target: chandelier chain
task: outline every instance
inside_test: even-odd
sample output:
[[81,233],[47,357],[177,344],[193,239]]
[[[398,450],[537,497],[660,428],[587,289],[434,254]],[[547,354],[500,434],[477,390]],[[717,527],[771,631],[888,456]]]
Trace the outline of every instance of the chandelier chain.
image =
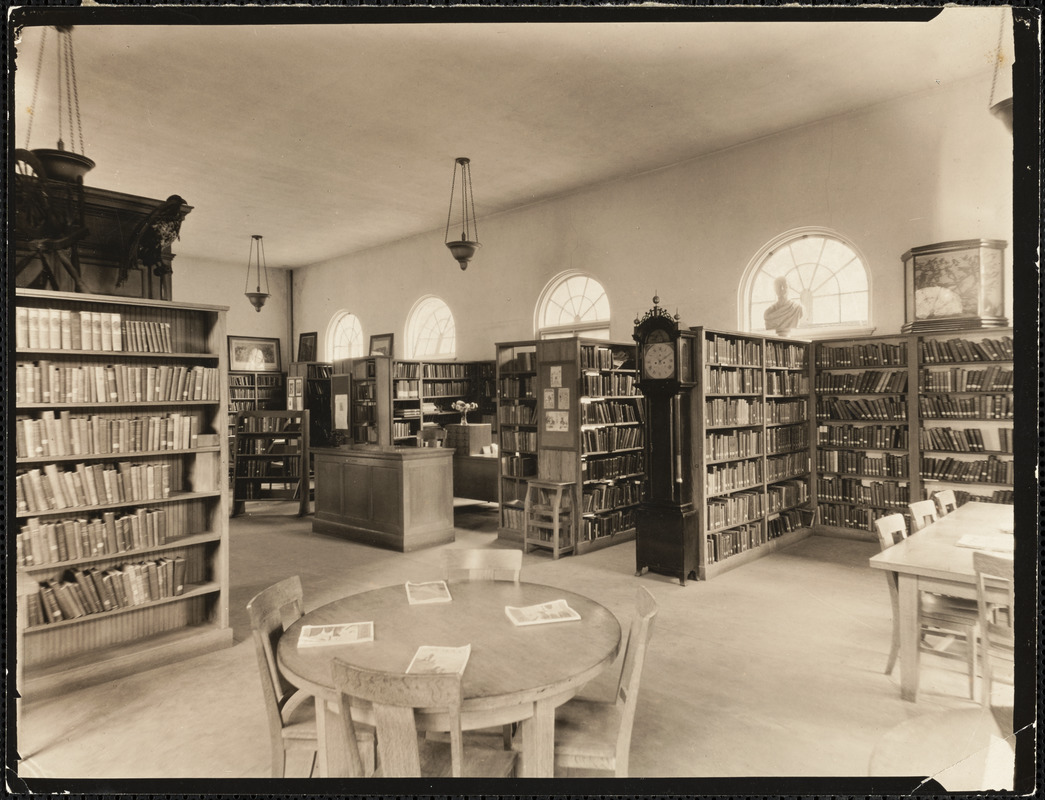
[[25,145],[25,149],[29,149],[30,139],[36,109],[40,77],[42,72],[42,68],[47,36],[48,28],[44,27],[43,31],[40,50],[38,56],[36,71],[33,88],[31,104],[29,108],[29,116],[26,135]]
[[994,59],[994,67],[988,107],[993,107],[994,103],[994,98],[998,76],[1000,71],[1002,52],[1003,37],[1005,24],[1005,16],[1004,9],[1000,20],[998,39]]
[[474,191],[472,185],[470,163],[465,165],[467,171],[468,191],[471,201],[472,223],[472,231],[475,241],[479,240],[477,229],[477,220],[474,207]]
[[456,180],[457,164],[455,160],[451,188],[451,202],[448,211],[448,215],[445,238],[449,240],[449,228],[451,223],[453,199]]
[[[84,154],[84,144],[82,130],[82,123],[78,95],[78,85],[71,32],[68,32],[66,37],[68,52],[68,62],[71,74],[72,100],[72,104],[75,109],[79,149],[80,154]],[[72,138],[71,121],[70,123],[70,138]]]

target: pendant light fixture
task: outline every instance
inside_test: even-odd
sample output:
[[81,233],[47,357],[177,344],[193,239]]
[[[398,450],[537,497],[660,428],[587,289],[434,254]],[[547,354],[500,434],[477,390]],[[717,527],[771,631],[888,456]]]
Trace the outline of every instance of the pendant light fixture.
[[[451,196],[445,238],[445,243],[462,270],[466,269],[470,260],[481,245],[478,240],[476,224],[469,157],[458,157],[455,161],[451,190]],[[460,217],[461,234],[459,239],[451,241],[449,232],[452,221]],[[459,198],[455,190],[458,182],[458,171],[460,171],[460,193]],[[455,200],[459,206],[455,217]]]
[[[263,236],[254,234],[252,238],[248,260],[247,273],[245,287],[245,295],[258,313],[262,307],[270,296],[267,267],[264,255]],[[252,272],[254,275],[255,291],[250,291],[249,288],[252,282],[251,278]],[[262,291],[262,283],[264,283],[264,291]]]
[[[1007,98],[995,102],[995,93],[998,87],[998,80],[1003,60],[1005,60],[1005,52],[1003,44],[1006,16],[1012,12],[1008,9],[1001,8],[1001,18],[998,41],[994,58],[994,69],[989,102],[989,110],[997,118],[1003,122],[1010,134],[1013,130],[1013,111],[1012,106],[1013,100],[1011,89]],[[1011,64],[1009,70],[1011,76]]]
[[[57,57],[57,112],[58,130],[57,149],[39,148],[31,150],[41,163],[49,178],[74,183],[82,181],[83,176],[95,167],[95,162],[83,154],[84,149],[75,60],[72,37],[73,25],[54,26],[58,36]],[[37,96],[47,43],[48,28],[44,27],[42,36],[40,52],[38,58],[26,135],[25,149],[30,150],[29,144],[33,122],[37,109]],[[66,145],[62,138],[64,132],[68,133],[70,150],[66,150]],[[75,132],[73,128],[74,115],[76,127]]]

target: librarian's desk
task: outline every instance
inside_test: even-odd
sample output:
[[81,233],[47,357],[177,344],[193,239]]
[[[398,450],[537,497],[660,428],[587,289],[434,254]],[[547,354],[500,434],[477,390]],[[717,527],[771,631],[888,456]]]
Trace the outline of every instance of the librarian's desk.
[[[330,675],[332,659],[338,658],[360,668],[403,674],[420,645],[472,647],[462,679],[462,723],[465,730],[498,727],[510,722],[519,722],[519,775],[525,777],[553,777],[555,710],[614,661],[621,644],[621,628],[615,616],[599,603],[573,592],[538,584],[486,581],[449,583],[452,602],[410,606],[403,584],[371,590],[332,602],[306,614],[285,631],[277,650],[281,670],[292,684],[316,696],[321,776],[337,777],[345,774],[345,741],[335,710],[337,700]],[[301,626],[373,621],[375,641],[358,644],[297,648]],[[505,606],[528,606],[562,598],[582,617],[577,621],[516,627],[506,616]],[[419,730],[448,731],[445,713],[418,713]],[[368,723],[368,708],[354,708],[353,716]]]
[[1011,541],[1013,525],[1013,505],[970,502],[870,559],[870,567],[895,572],[898,576],[898,600],[900,623],[900,648],[899,652],[901,695],[904,700],[917,701],[919,681],[919,596],[922,591],[953,597],[976,599],[976,580],[973,565],[974,549],[958,545],[958,540],[967,535],[982,537],[1008,537]]

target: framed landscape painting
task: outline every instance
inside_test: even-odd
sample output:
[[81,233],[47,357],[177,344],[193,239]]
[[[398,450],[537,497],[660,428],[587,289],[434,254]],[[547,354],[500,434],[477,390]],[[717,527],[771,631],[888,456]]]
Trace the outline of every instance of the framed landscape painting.
[[378,355],[382,356],[393,357],[393,333],[388,333],[379,335],[371,335],[370,340],[369,355],[373,356]]
[[229,335],[228,340],[229,371],[281,372],[280,342],[278,338],[242,337]]

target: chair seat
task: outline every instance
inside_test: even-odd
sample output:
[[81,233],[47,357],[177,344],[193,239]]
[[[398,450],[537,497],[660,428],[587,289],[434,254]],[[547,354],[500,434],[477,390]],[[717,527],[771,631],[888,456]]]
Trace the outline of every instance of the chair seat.
[[[608,765],[602,768],[612,769],[612,764],[615,759],[617,738],[620,729],[622,708],[615,704],[575,697],[557,709],[555,725],[555,760],[592,759],[605,760]],[[593,763],[591,768],[600,768]]]
[[958,598],[952,598],[923,592],[921,599],[920,613],[923,624],[933,625],[933,621],[963,626],[973,626],[978,624],[978,608],[975,601]]

